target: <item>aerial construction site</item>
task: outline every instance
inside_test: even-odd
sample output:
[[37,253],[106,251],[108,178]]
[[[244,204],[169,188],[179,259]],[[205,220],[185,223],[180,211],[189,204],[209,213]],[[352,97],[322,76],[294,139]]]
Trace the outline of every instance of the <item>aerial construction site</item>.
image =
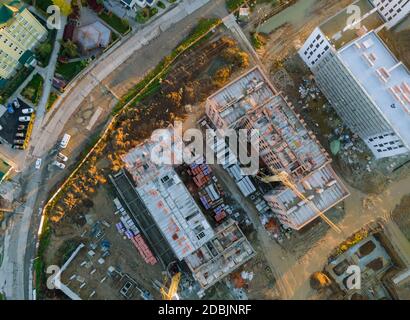
[[[54,300],[387,300],[410,299],[410,128],[410,77],[409,66],[410,2],[399,0],[339,0],[244,1],[240,0],[94,1],[67,1],[66,16],[63,30],[45,31],[47,2],[31,1],[17,9],[13,1],[0,6],[0,34],[10,40],[22,20],[44,32],[23,56],[34,55],[9,75],[17,78],[36,69],[18,86],[23,89],[6,97],[8,79],[0,78],[1,111],[16,125],[16,137],[11,148],[5,143],[12,130],[7,127],[11,121],[2,118],[0,129],[0,155],[5,159],[0,184],[0,300],[18,298]],[[33,130],[34,135],[21,145],[21,138]],[[0,50],[11,51],[1,41]],[[37,111],[37,117],[25,116]]]

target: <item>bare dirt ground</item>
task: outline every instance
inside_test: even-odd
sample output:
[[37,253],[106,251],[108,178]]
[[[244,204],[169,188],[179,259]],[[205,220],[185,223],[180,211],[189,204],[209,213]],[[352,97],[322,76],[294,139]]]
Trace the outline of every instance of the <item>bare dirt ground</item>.
[[[302,21],[298,20],[296,24],[304,26],[302,28],[296,27],[290,22],[278,28],[267,37],[268,41],[264,49],[260,52],[262,61],[267,68],[270,68],[270,65],[276,61],[281,60],[296,50],[295,48],[302,45],[311,32],[321,23],[354,1],[350,0],[327,0],[325,1],[316,1],[314,8],[310,8],[307,12]],[[255,32],[253,23],[249,23],[245,29],[248,32]],[[256,15],[264,15],[264,10],[259,11],[255,9]],[[280,13],[274,17],[280,18],[278,17],[283,13]],[[256,16],[253,20],[257,20]]]
[[410,17],[406,17],[399,25],[388,31],[384,30],[380,33],[384,41],[388,44],[390,48],[403,63],[410,69]]
[[397,205],[393,211],[392,214],[393,219],[399,227],[400,229],[408,240],[409,242],[410,240],[410,193],[402,198],[400,204]]
[[[69,256],[71,251],[80,243],[84,243],[86,247],[82,249],[82,253],[79,258],[76,258],[64,273],[62,279],[63,283],[67,283],[68,279],[74,274],[81,275],[87,283],[87,287],[83,291],[94,289],[96,292],[92,299],[122,299],[118,288],[107,283],[100,284],[101,279],[107,275],[107,270],[109,266],[113,266],[117,269],[129,275],[140,283],[142,287],[151,292],[155,298],[159,298],[159,293],[154,290],[152,286],[152,281],[157,280],[162,282],[162,271],[159,264],[148,268],[145,262],[131,242],[118,233],[114,225],[119,222],[119,217],[113,214],[116,210],[112,201],[115,196],[111,191],[109,186],[105,185],[96,192],[94,197],[90,199],[93,203],[93,207],[78,214],[79,218],[84,216],[83,222],[78,224],[61,222],[58,228],[55,228],[46,255],[48,257],[47,265],[55,264],[60,266]],[[110,251],[111,255],[105,258],[105,262],[101,265],[94,263],[97,270],[93,275],[89,274],[92,269],[88,269],[80,266],[81,262],[89,259],[85,253],[89,250],[88,244],[93,243],[100,243],[95,238],[90,237],[89,233],[93,225],[98,221],[105,221],[109,223],[110,227],[102,226],[104,234],[103,238],[109,241],[111,245]],[[70,287],[78,290],[78,284],[74,280]]]

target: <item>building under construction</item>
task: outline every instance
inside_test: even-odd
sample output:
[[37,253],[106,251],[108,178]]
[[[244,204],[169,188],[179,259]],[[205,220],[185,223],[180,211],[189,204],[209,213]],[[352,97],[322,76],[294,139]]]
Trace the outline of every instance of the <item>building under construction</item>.
[[[294,229],[299,230],[318,217],[320,213],[328,210],[343,200],[350,194],[333,170],[330,164],[331,160],[327,153],[320,145],[313,133],[306,128],[302,119],[294,112],[293,107],[270,83],[260,68],[256,67],[238,78],[208,98],[206,105],[206,112],[209,118],[217,129],[255,129],[259,131],[259,157],[274,176],[281,172],[286,172],[306,199],[300,199],[293,190],[281,185],[275,187],[265,195],[265,198],[282,223]],[[314,205],[319,210],[314,210]]]
[[[133,178],[135,185],[136,197],[138,201],[150,215],[155,222],[155,228],[159,229],[177,259],[186,262],[194,277],[203,289],[208,288],[235,270],[255,255],[254,250],[235,222],[229,219],[215,229],[211,227],[204,214],[174,169],[174,166],[167,161],[160,163],[152,160],[155,152],[168,155],[168,160],[175,159],[180,156],[183,145],[174,134],[174,129],[171,127],[162,131],[160,138],[156,137],[135,148],[123,157],[126,168]],[[151,233],[137,222],[138,228],[144,232],[148,243],[152,245],[153,241],[149,239]],[[120,185],[116,183],[116,189],[122,189]],[[126,202],[136,201],[130,199]]]

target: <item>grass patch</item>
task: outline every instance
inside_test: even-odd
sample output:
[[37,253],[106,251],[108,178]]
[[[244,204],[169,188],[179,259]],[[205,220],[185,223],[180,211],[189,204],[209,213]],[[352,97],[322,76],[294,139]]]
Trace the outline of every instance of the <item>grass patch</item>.
[[63,77],[68,83],[87,66],[87,62],[85,61],[75,61],[77,62],[61,63],[59,62],[56,67],[56,73],[57,73]]
[[58,98],[59,97],[57,93],[53,92],[50,92],[50,95],[49,95],[46,107],[46,111],[49,111],[51,109]]
[[103,12],[99,14],[99,17],[114,29],[121,34],[124,35],[130,30],[130,26],[127,20],[126,19],[122,19],[113,13],[111,12],[107,13],[103,11]]
[[146,8],[143,8],[137,12],[135,19],[137,22],[142,24],[146,22],[152,17],[156,14],[158,13],[158,9],[154,7],[152,8],[144,7]]
[[37,73],[37,74],[34,75],[32,79],[23,90],[22,92],[22,96],[33,103],[34,105],[38,105],[38,103],[41,97],[43,90],[43,88],[44,80],[41,75]]
[[249,5],[252,9],[257,2],[260,3],[272,2],[274,3],[277,1],[273,0],[265,0],[261,1],[255,0],[226,0],[226,7],[230,13],[237,10],[244,5]]
[[229,12],[232,12],[236,10],[241,7],[241,6],[245,4],[245,0],[227,0],[226,2],[226,6]]
[[264,45],[264,43],[262,42],[260,37],[258,33],[254,32],[251,36],[251,42],[254,48],[257,49],[261,49]]
[[53,29],[54,30],[48,30],[48,33],[46,41],[38,46],[36,50],[36,58],[39,63],[42,67],[44,67],[48,66],[54,47],[54,45],[56,38],[57,30]]
[[22,84],[30,75],[34,68],[31,67],[27,68],[23,67],[22,69],[18,70],[15,76],[7,81],[0,89],[0,103],[4,104],[8,99]]
[[43,287],[46,283],[46,279],[45,266],[44,256],[45,252],[49,245],[51,240],[51,233],[52,231],[47,217],[45,217],[43,227],[43,231],[39,238],[39,247],[37,253],[37,257],[34,261],[34,267],[36,279],[36,287],[37,299],[41,299],[44,293],[43,291]]
[[77,248],[80,244],[81,242],[77,239],[71,239],[64,241],[64,242],[58,250],[56,254],[58,260],[59,266],[63,266],[65,262],[69,259],[72,254]]

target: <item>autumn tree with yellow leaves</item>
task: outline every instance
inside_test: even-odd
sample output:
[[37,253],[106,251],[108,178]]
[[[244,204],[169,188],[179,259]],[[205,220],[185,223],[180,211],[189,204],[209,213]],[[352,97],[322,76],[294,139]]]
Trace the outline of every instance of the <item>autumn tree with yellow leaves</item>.
[[72,12],[71,1],[69,0],[52,0],[53,4],[59,7],[61,12],[64,16],[68,16]]

